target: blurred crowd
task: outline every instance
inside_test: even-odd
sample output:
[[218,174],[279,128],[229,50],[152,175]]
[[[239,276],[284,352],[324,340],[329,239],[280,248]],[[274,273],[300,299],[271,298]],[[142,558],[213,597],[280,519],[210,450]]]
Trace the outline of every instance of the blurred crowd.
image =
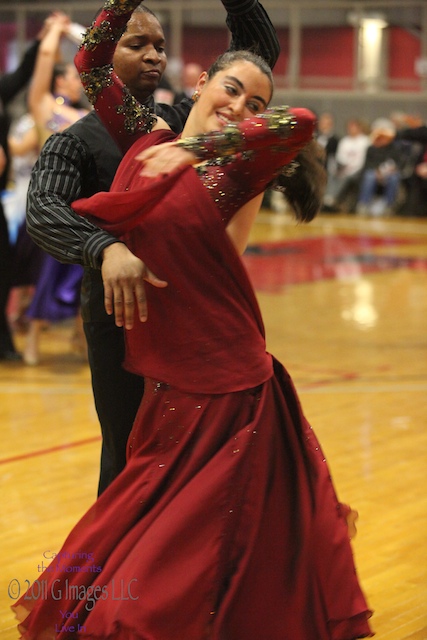
[[371,216],[392,215],[423,217],[427,216],[427,130],[419,117],[399,112],[367,123],[358,118],[351,118],[347,121],[345,134],[340,136],[336,133],[334,116],[330,113],[323,113],[319,116],[317,137],[318,141],[325,150],[325,159],[328,178],[323,209],[328,212],[344,212]]
[[[1,301],[0,310],[0,360],[14,361],[23,359],[29,366],[38,364],[40,357],[40,332],[50,324],[69,319],[73,321],[71,341],[77,351],[84,356],[84,341],[79,310],[82,269],[80,265],[62,265],[36,246],[25,230],[26,198],[32,168],[45,141],[52,135],[80,119],[88,110],[82,102],[82,87],[74,64],[63,60],[61,56],[61,42],[66,39],[77,44],[81,39],[81,34],[76,36],[76,26],[63,12],[55,12],[47,16],[37,36],[14,71],[3,74],[0,79],[0,101],[1,123],[0,157],[5,159],[0,166],[1,183],[0,230],[1,253],[0,278]],[[19,117],[9,114],[9,104],[25,89],[25,114]],[[26,329],[25,347],[22,354],[16,350],[13,338],[13,330]]]

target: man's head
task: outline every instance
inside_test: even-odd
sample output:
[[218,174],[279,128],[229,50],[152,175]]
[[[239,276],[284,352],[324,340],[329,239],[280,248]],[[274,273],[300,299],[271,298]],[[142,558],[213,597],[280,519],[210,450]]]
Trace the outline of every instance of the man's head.
[[142,103],[156,90],[167,63],[167,58],[165,50],[165,39],[162,27],[154,14],[142,4],[133,13],[126,30],[117,44],[113,59],[114,70],[133,95]]
[[351,136],[352,137],[356,137],[363,133],[363,125],[362,121],[356,118],[352,118],[347,121],[346,129],[347,131],[347,135]]
[[324,112],[319,116],[318,123],[318,130],[320,134],[327,135],[331,135],[334,130],[334,117],[332,113],[328,112]]
[[200,64],[194,62],[190,62],[185,65],[182,71],[182,82],[183,88],[186,93],[190,98],[196,86],[198,80],[201,74],[204,70]]

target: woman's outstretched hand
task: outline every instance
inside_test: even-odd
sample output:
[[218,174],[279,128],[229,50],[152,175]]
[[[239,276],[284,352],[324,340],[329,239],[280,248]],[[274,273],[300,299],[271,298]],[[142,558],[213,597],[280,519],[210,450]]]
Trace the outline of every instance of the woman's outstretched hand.
[[167,142],[158,145],[154,145],[148,148],[136,156],[136,160],[141,162],[143,166],[140,174],[142,177],[155,178],[161,175],[168,175],[176,170],[186,166],[196,164],[198,161],[194,154],[176,145],[176,142]]

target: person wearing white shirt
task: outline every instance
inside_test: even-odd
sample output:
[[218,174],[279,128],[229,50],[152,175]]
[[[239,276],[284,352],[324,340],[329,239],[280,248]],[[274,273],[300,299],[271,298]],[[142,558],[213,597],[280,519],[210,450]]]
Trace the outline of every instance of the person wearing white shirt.
[[[336,163],[336,170],[329,180],[324,200],[325,210],[336,211],[341,209],[344,204],[348,202],[348,210],[353,212],[357,197],[358,185],[362,169],[365,161],[367,149],[370,143],[370,138],[362,121],[352,118],[347,123],[347,134],[339,140],[335,157]],[[355,201],[350,205],[350,200]]]

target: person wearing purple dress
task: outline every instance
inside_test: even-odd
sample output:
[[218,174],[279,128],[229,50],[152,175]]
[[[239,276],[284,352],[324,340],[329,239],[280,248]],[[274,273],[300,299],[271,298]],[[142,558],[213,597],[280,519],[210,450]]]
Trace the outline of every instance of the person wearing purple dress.
[[[85,115],[88,110],[75,107],[81,98],[82,86],[73,64],[55,64],[61,38],[68,35],[71,23],[69,18],[61,13],[56,13],[50,20],[48,33],[44,38],[37,56],[33,80],[29,93],[28,102],[38,133],[40,148],[53,133],[62,131]],[[80,265],[62,264],[49,255],[45,254],[34,296],[27,313],[30,322],[23,355],[26,365],[36,365],[40,361],[39,340],[40,332],[46,322],[55,322],[66,319],[74,318],[76,323],[72,339],[76,349],[83,355],[84,343],[80,313],[80,292],[83,270]]]

